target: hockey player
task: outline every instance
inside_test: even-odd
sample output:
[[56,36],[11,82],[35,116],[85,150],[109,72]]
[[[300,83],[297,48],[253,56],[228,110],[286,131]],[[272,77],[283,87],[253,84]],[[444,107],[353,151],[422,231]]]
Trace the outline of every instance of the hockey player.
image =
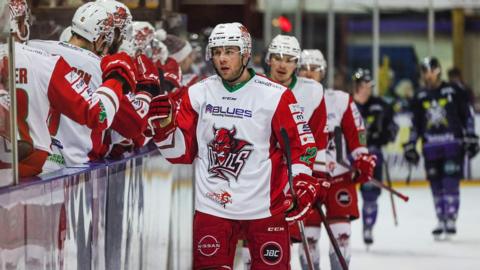
[[[382,151],[382,147],[388,143],[395,140],[398,127],[393,120],[393,108],[381,98],[372,96],[372,79],[370,75],[370,71],[365,69],[357,69],[352,76],[353,86],[352,96],[364,120],[367,136],[367,144],[369,153],[376,156],[376,164],[374,176],[377,180],[382,180],[383,173],[382,166],[384,162]],[[377,200],[382,190],[378,187],[368,182],[361,185],[361,193],[363,201],[362,211],[363,231],[363,239],[365,244],[369,245],[373,243],[373,236],[372,231],[376,221],[378,209]]]
[[[342,91],[327,89],[324,95],[327,113],[327,125],[326,134],[328,138],[326,153],[326,163],[317,163],[313,173],[325,173],[331,185],[329,189],[325,204],[327,210],[326,215],[333,233],[343,255],[348,264],[351,257],[350,237],[351,233],[351,221],[357,219],[359,214],[355,184],[368,182],[373,176],[376,157],[369,154],[365,144],[365,129],[362,117],[351,96]],[[300,60],[300,75],[322,80],[325,74],[327,63],[319,50],[303,50]],[[306,219],[306,233],[309,238],[310,245],[310,251],[315,260],[314,267],[319,270],[319,258],[318,241],[320,234],[320,216],[316,211]],[[338,270],[342,268],[332,246],[329,248],[331,270]],[[302,250],[300,250],[302,269],[307,269],[305,256]],[[347,153],[354,162],[351,166]]]
[[130,11],[128,7],[124,4],[118,1],[114,0],[97,0],[96,2],[106,8],[107,12],[114,15],[114,22],[115,30],[114,38],[112,44],[109,48],[109,54],[113,54],[118,52],[123,42],[132,38],[132,16]]
[[[16,79],[18,106],[19,150],[19,166],[20,176],[32,176],[40,173],[47,157],[51,152],[50,146],[51,142],[49,131],[46,124],[50,108],[63,114],[80,124],[85,125],[92,129],[101,130],[108,128],[112,121],[112,116],[117,109],[123,94],[135,88],[135,74],[130,59],[124,55],[113,55],[103,59],[101,65],[103,83],[92,96],[88,95],[91,90],[82,78],[65,61],[62,57],[50,55],[41,50],[18,43],[16,43],[15,55]],[[24,41],[28,39],[29,11],[26,1],[10,1],[12,35],[19,41]]]
[[[83,79],[90,89],[97,89],[100,85],[102,80],[100,66],[100,57],[106,54],[113,41],[114,33],[113,15],[107,12],[105,8],[96,2],[89,2],[78,8],[72,20],[72,36],[68,43],[55,41],[32,40],[27,43],[31,46],[42,49],[54,55],[62,55]],[[49,126],[52,135],[52,149],[54,153],[49,156],[44,167],[45,172],[52,171],[67,166],[82,166],[89,161],[97,160],[103,158],[108,149],[108,145],[104,143],[104,130],[93,130],[74,121],[56,111],[51,110]],[[119,101],[119,105],[111,116],[112,127],[127,136],[136,136],[143,132],[145,125],[142,118],[142,113],[138,113],[143,110],[143,118],[147,114],[151,95],[147,92],[139,92],[134,95],[130,93]],[[121,121],[129,121],[128,125],[114,124]],[[89,92],[90,99],[94,92]],[[135,98],[140,100],[137,102],[133,102]]]
[[310,208],[314,199],[322,198],[325,192],[317,180],[311,177],[311,168],[316,152],[315,142],[292,93],[287,88],[258,75],[246,68],[251,55],[251,38],[246,28],[239,23],[218,24],[211,33],[207,47],[207,59],[211,60],[218,75],[212,76],[192,86],[184,96],[177,115],[165,126],[157,131],[155,139],[163,155],[172,163],[194,163],[196,176],[196,209],[193,228],[194,269],[232,269],[236,243],[241,233],[247,238],[252,253],[252,269],[289,269],[290,254],[288,228],[284,211],[292,207],[290,193],[286,197],[283,191],[287,182],[287,173],[283,158],[284,145],[280,130],[284,127],[290,140],[293,166],[294,188],[298,198],[298,207],[287,215],[294,220],[301,219]]
[[413,116],[412,127],[409,142],[404,145],[404,157],[410,163],[416,165],[419,160],[419,155],[416,150],[416,143],[418,139],[422,139],[426,173],[431,187],[438,224],[431,233],[437,240],[444,232],[448,235],[456,234],[456,221],[460,204],[459,185],[462,174],[463,155],[467,154],[470,158],[478,154],[478,137],[475,133],[473,114],[465,92],[456,85],[452,85],[441,80],[441,65],[436,57],[427,57],[421,63],[421,73],[425,87],[416,93],[411,105]]

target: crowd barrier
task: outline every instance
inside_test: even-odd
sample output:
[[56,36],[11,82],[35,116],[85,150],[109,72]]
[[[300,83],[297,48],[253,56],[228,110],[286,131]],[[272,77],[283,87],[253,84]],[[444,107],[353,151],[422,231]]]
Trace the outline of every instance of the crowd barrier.
[[51,270],[62,269],[74,270],[107,269],[123,270],[132,269],[191,269],[191,229],[193,208],[192,185],[193,174],[191,166],[172,166],[158,154],[156,150],[142,152],[120,161],[111,161],[82,168],[68,168],[16,186],[0,189],[0,270],[21,269],[47,269]]

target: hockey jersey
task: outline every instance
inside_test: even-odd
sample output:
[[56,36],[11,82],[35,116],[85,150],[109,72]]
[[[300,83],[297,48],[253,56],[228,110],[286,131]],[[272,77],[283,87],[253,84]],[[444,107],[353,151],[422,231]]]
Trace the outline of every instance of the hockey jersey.
[[284,200],[284,189],[287,183],[287,169],[283,159],[284,144],[280,131],[282,127],[287,131],[291,147],[293,174],[304,173],[311,175],[311,167],[315,156],[316,146],[308,125],[291,91],[287,88],[249,70],[251,79],[234,87],[227,86],[216,74],[190,87],[182,99],[177,117],[178,129],[166,140],[158,144],[162,154],[172,163],[193,163],[195,168],[196,194],[195,206],[198,211],[230,219],[245,220],[264,218],[282,211],[282,204]]
[[351,96],[343,91],[326,89],[324,97],[327,113],[327,127],[325,132],[328,137],[328,142],[326,152],[326,162],[325,166],[318,166],[317,168],[320,172],[324,172],[333,177],[341,175],[350,171],[350,165],[349,156],[355,158],[362,153],[368,153],[366,146],[366,137],[363,119]]
[[[138,130],[134,128],[145,116],[148,111],[148,105],[151,97],[138,94],[139,98],[132,94],[123,97],[119,100],[111,99],[111,94],[105,96],[105,92],[110,90],[105,87],[99,88],[102,83],[102,72],[100,68],[100,58],[90,51],[65,42],[37,40],[31,40],[28,44],[33,47],[39,48],[53,55],[61,55],[83,79],[90,89],[87,99],[90,103],[95,93],[102,95],[97,95],[106,107],[108,122],[114,128],[120,130],[124,136],[128,136],[132,133],[139,134],[143,128],[143,124]],[[97,160],[103,157],[108,149],[108,145],[104,145],[104,129],[98,130],[92,130],[88,126],[82,125],[61,114],[57,111],[52,109],[50,113],[49,127],[52,137],[52,149],[54,152],[50,157],[45,169],[49,170],[53,170],[63,166],[80,166],[92,160]],[[129,120],[121,120],[125,118]]]
[[303,113],[303,115],[308,122],[315,139],[317,147],[317,152],[313,168],[314,171],[320,171],[324,168],[326,161],[326,157],[327,135],[325,134],[326,120],[326,107],[324,97],[324,90],[321,84],[313,80],[307,78],[294,76],[292,82],[289,86],[292,90],[295,97]]
[[92,95],[91,90],[82,78],[75,70],[71,68],[61,56],[53,56],[40,49],[22,44],[16,43],[15,48],[15,59],[16,75],[19,139],[25,141],[36,149],[51,153],[51,139],[47,124],[50,108],[68,117],[81,125],[85,125],[92,129],[102,130],[107,128],[111,123],[113,111],[118,110],[118,105],[122,92],[120,84],[100,88]]

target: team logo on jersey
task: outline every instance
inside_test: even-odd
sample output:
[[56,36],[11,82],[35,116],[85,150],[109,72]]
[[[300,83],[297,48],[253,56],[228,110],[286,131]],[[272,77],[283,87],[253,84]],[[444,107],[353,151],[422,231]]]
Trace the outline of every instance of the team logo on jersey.
[[349,191],[345,189],[340,189],[336,194],[336,200],[339,205],[344,207],[348,207],[352,202],[352,197]]
[[283,257],[283,251],[281,246],[279,243],[272,241],[263,244],[260,250],[260,256],[263,262],[268,265],[274,265],[279,264]]
[[444,107],[448,104],[448,100],[446,98],[442,98],[437,101],[437,100],[428,101],[424,101],[422,105],[425,110],[426,110],[427,126],[428,129],[435,127],[448,126],[447,113]]
[[232,202],[231,194],[228,192],[224,190],[220,190],[222,191],[218,193],[216,192],[210,192],[206,193],[206,196],[210,199],[226,208],[226,204],[231,204]]
[[214,236],[210,235],[205,235],[207,236],[202,237],[198,243],[197,246],[197,250],[204,256],[210,257],[217,253],[217,251],[221,248],[221,244],[220,243]]
[[209,166],[208,171],[213,177],[217,177],[224,180],[229,181],[228,174],[236,180],[237,180],[252,150],[245,147],[252,146],[252,144],[244,140],[235,138],[236,132],[235,126],[231,129],[221,128],[218,129],[213,127],[214,138],[208,143],[209,159]]

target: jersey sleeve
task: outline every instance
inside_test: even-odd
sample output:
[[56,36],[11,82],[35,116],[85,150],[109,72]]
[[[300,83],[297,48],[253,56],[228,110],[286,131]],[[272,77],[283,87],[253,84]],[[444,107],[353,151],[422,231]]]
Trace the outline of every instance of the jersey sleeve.
[[159,143],[156,143],[162,154],[169,162],[176,164],[191,164],[197,156],[198,148],[196,133],[198,119],[198,115],[193,107],[188,92],[182,97],[176,120],[178,125],[174,133],[173,133],[165,140]]
[[469,100],[468,94],[466,90],[458,87],[456,87],[456,103],[462,125],[464,130],[463,134],[475,134],[475,128],[474,111],[470,101]]
[[147,123],[147,115],[151,99],[150,95],[142,92],[135,95],[128,98],[123,98],[120,104],[120,108],[113,121],[111,128],[116,131],[124,137],[130,139],[134,138],[138,136],[145,130]]
[[315,173],[324,173],[326,170],[326,150],[328,142],[328,130],[326,130],[327,126],[327,116],[325,99],[323,98],[320,104],[314,111],[310,119],[309,120],[309,124],[311,128],[313,136],[314,136],[317,148],[317,154],[314,162],[313,169]]
[[422,138],[424,133],[425,119],[425,113],[422,106],[421,101],[418,96],[418,94],[413,97],[410,103],[410,110],[412,114],[412,124],[410,129],[409,142],[417,143],[416,142],[420,136],[421,139]]
[[345,138],[348,150],[351,154],[353,158],[362,153],[368,153],[368,149],[366,147],[366,133],[362,115],[353,101],[352,97],[350,96],[348,101],[348,105],[342,117],[341,123],[341,127]]
[[287,90],[283,93],[272,119],[272,129],[275,136],[281,147],[285,152],[285,144],[280,133],[283,127],[286,131],[290,142],[292,165],[292,175],[296,175],[300,173],[311,175],[313,163],[317,154],[317,149],[313,135],[307,121],[304,116],[300,107],[297,103],[291,90]]
[[60,57],[56,64],[50,79],[48,89],[47,95],[52,108],[70,118],[74,121],[80,124],[85,125],[92,129],[103,130],[110,126],[117,111],[122,96],[121,84],[112,80],[107,81],[92,94],[92,91],[79,75],[68,65],[64,59]]

